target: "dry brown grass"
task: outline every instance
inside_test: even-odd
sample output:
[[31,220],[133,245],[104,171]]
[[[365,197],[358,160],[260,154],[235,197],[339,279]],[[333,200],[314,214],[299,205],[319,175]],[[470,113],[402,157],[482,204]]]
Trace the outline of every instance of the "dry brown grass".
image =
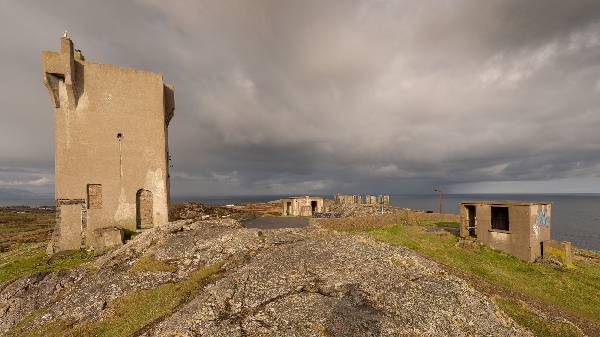
[[12,243],[42,242],[49,239],[55,223],[55,210],[23,207],[6,207],[0,209],[0,242]]

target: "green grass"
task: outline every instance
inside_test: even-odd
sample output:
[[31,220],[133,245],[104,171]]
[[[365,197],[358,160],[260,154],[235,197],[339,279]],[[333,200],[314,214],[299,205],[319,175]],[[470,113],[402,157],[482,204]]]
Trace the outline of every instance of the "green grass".
[[424,226],[447,227],[458,228],[459,228],[460,223],[453,221],[447,221],[427,220],[419,220],[417,224],[415,225]]
[[46,244],[34,243],[17,243],[12,246],[11,251],[0,253],[0,284],[4,283],[21,276],[43,271],[54,271],[64,269],[72,268],[94,259],[94,254],[84,251],[75,251],[57,255],[50,257],[46,254]]
[[[98,337],[107,337],[130,336],[152,323],[168,315],[191,296],[199,291],[213,275],[219,272],[224,263],[218,263],[198,270],[192,273],[189,278],[177,283],[167,283],[151,289],[138,290],[119,298],[108,304],[102,317],[96,321],[78,325],[65,320],[55,321],[31,330],[26,329],[26,324],[36,317],[28,317],[23,320],[24,324],[19,324],[9,332],[7,336],[33,337],[38,336],[75,337],[93,336]],[[44,311],[38,311],[31,315],[41,315]]]
[[392,244],[407,247],[442,263],[482,277],[491,282],[555,304],[579,315],[595,320],[600,322],[600,264],[592,262],[580,261],[575,262],[576,270],[568,271],[549,265],[525,262],[515,257],[482,246],[475,251],[464,249],[457,246],[458,237],[446,232],[425,232],[422,227],[399,225],[382,229],[368,230],[369,234],[378,239]]
[[583,337],[584,335],[570,323],[559,320],[553,320],[540,316],[531,310],[526,304],[521,301],[496,297],[494,300],[502,310],[512,318],[519,324],[527,328],[538,337]]

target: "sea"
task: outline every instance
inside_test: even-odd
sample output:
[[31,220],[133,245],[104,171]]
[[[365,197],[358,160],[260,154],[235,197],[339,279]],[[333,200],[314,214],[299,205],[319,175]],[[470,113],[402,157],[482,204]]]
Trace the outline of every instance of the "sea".
[[[600,194],[445,194],[442,200],[442,211],[450,213],[458,213],[458,205],[461,201],[470,200],[513,200],[546,201],[552,202],[552,229],[551,234],[553,239],[571,241],[574,246],[593,250],[600,251]],[[195,201],[215,205],[239,204],[253,202],[264,202],[287,197],[282,195],[261,195],[259,196],[198,196],[174,197],[173,202]],[[432,194],[423,195],[399,194],[390,196],[390,203],[395,206],[426,211],[438,211],[438,195]],[[17,205],[38,206],[53,205],[54,201],[48,198],[15,200],[3,200],[0,194],[0,206]],[[326,198],[333,198],[333,195],[321,195]]]

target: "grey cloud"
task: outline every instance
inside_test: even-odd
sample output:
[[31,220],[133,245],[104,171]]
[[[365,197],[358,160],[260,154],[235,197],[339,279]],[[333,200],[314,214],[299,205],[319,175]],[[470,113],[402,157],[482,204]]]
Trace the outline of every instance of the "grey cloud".
[[[174,167],[173,194],[329,193],[338,190],[400,193],[428,191],[431,184],[470,184],[489,181],[548,180],[568,178],[594,179],[600,166],[600,111],[600,4],[596,1],[312,1],[177,1],[140,0],[132,2],[104,1],[1,2],[0,7],[0,36],[7,47],[0,58],[0,67],[5,79],[0,86],[0,97],[4,103],[0,137],[0,167],[19,167],[40,170],[52,176],[52,111],[39,74],[39,50],[58,48],[58,34],[66,28],[89,60],[159,71],[176,86],[176,114],[170,129],[170,144]],[[13,181],[11,174],[0,170],[0,180]]]

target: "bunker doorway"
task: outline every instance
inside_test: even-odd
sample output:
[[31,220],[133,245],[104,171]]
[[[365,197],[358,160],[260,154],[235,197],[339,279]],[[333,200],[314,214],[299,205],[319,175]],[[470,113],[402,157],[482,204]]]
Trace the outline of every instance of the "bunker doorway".
[[143,189],[139,189],[136,195],[136,228],[140,229],[152,227],[153,223],[153,196],[151,191]]
[[311,211],[313,214],[317,212],[317,201],[311,201]]
[[292,204],[291,202],[287,202],[286,205],[286,215],[291,215],[291,210]]
[[466,206],[467,214],[467,224],[468,228],[469,236],[473,237],[477,237],[476,230],[476,207],[471,205],[470,206]]

